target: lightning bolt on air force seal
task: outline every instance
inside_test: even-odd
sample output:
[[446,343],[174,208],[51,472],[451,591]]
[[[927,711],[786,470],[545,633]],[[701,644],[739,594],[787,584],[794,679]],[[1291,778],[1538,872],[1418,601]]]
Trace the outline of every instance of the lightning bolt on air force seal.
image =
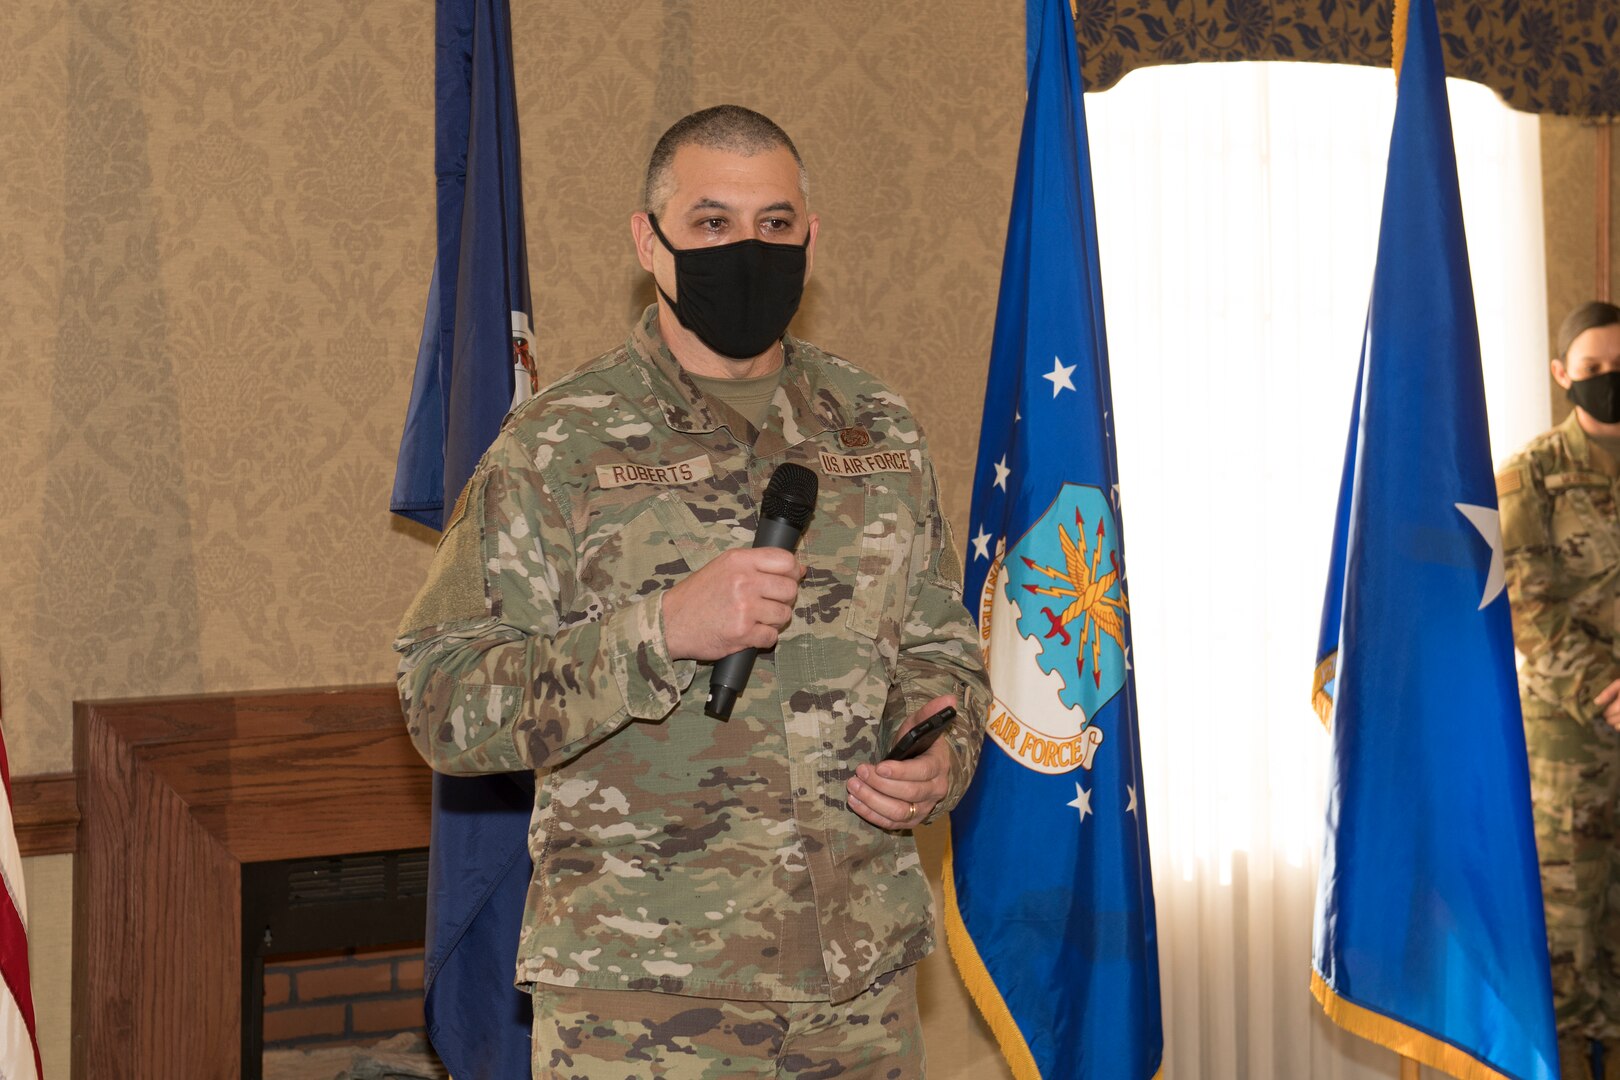
[[1120,562],[1117,520],[1102,490],[1093,486],[1066,483],[1040,519],[1008,550],[1002,540],[980,596],[981,642],[991,677],[993,697],[987,733],[1019,764],[1041,773],[1060,774],[1079,768],[1090,769],[1105,732],[1092,720],[1123,688],[1127,672],[1125,619],[1129,611]]

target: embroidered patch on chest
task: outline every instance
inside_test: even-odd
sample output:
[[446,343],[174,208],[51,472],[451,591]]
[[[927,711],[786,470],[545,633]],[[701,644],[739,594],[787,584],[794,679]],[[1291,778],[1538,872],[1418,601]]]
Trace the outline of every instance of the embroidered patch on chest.
[[1544,484],[1548,491],[1560,491],[1571,488],[1608,488],[1611,484],[1610,477],[1598,472],[1572,471],[1545,477]]
[[819,456],[823,472],[831,476],[859,476],[882,472],[912,472],[915,468],[912,455],[909,451],[886,451],[856,455],[837,455],[822,451]]
[[871,438],[868,432],[858,427],[850,427],[840,431],[840,441],[845,447],[854,448],[869,446],[871,442]]
[[596,466],[596,473],[599,487],[606,489],[641,484],[668,486],[684,485],[709,478],[713,475],[712,464],[707,456],[699,456],[687,460],[666,464],[652,464],[628,461]]

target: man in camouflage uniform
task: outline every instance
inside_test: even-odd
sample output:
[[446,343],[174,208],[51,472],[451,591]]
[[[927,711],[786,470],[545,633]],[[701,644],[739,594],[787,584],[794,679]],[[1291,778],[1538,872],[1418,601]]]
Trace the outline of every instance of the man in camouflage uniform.
[[1620,483],[1620,413],[1607,398],[1620,384],[1620,308],[1588,303],[1564,321],[1552,373],[1578,405],[1564,423],[1538,437],[1511,459],[1497,477],[1507,578],[1517,647],[1522,657],[1519,675],[1545,902],[1563,1077],[1589,1078],[1592,1042],[1603,1044],[1606,1076],[1620,1077],[1620,822],[1620,648],[1620,524],[1616,501]]
[[[399,686],[412,739],[435,770],[465,774],[534,769],[538,780],[529,844],[535,865],[518,952],[517,981],[535,997],[534,1076],[558,1078],[759,1076],[922,1077],[914,966],[934,946],[931,898],[910,830],[956,804],[976,765],[988,692],[974,629],[961,600],[961,566],[921,431],[901,399],[869,374],[783,332],[809,268],[819,221],[808,213],[803,167],[788,137],[765,117],[728,105],[680,120],[660,142],[648,170],[647,210],[631,218],[639,258],[661,293],[625,341],[515,410],[457,502],[425,586],[401,625]],[[815,470],[821,493],[797,552],[750,548],[766,483],[784,461]],[[792,295],[761,316],[716,262],[784,259]],[[762,650],[730,721],[704,715],[711,662],[747,646]],[[877,763],[910,725],[952,703],[960,713],[948,734],[915,760]],[[773,335],[741,350],[728,335],[728,313]],[[747,261],[749,294],[771,293],[770,267]]]

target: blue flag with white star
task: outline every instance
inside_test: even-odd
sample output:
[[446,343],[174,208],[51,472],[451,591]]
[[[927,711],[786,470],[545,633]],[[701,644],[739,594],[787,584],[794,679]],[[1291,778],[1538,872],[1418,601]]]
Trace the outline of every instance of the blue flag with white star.
[[1439,34],[1432,0],[1412,0],[1399,82],[1378,249],[1318,653],[1317,704],[1332,729],[1332,772],[1316,916],[1311,988],[1329,1015],[1344,1028],[1456,1076],[1551,1080],[1559,1075],[1542,901],[1489,441],[1480,356]]
[[1004,261],[973,494],[965,596],[979,623],[993,695],[983,756],[970,789],[951,817],[951,854],[946,876],[948,938],[959,969],[1018,1079],[1147,1080],[1160,1068],[1162,1041],[1155,920],[1130,655],[1130,624],[1093,196],[1076,39],[1068,0],[1030,0],[1027,9],[1028,93]]
[[[437,254],[390,509],[437,530],[512,406],[533,390],[530,307],[510,18],[508,0],[438,0],[436,19],[436,136]],[[526,840],[534,793],[532,773],[475,777],[434,776],[427,919],[424,1010],[429,1039],[456,1080],[498,1080],[530,1074],[530,998],[513,986],[523,909],[532,871]]]

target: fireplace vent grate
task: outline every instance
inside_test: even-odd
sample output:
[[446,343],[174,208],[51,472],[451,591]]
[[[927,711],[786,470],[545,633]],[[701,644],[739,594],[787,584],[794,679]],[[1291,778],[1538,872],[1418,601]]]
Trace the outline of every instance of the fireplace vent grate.
[[243,1080],[258,1080],[262,1075],[264,963],[267,957],[420,944],[425,931],[428,860],[426,849],[242,864],[243,1014],[242,1018]]
[[302,860],[280,864],[286,883],[286,901],[289,908],[350,902],[374,902],[398,899],[425,898],[427,890],[428,862],[425,851]]

